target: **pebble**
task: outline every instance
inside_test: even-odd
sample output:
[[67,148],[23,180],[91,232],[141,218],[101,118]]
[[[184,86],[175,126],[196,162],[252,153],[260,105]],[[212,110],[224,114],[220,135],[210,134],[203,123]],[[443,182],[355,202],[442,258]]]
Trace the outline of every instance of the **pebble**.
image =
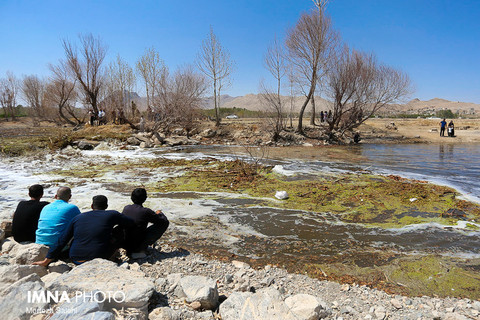
[[[192,253],[182,256],[176,248],[162,243],[162,252],[153,252],[145,259],[145,263],[137,267],[147,275],[155,280],[155,288],[158,293],[151,300],[151,308],[158,305],[170,307],[177,311],[181,319],[220,319],[219,315],[211,312],[201,312],[195,309],[195,303],[188,304],[182,299],[175,297],[176,282],[182,277],[188,275],[201,275],[216,279],[220,296],[227,297],[235,291],[257,291],[263,288],[272,287],[277,289],[286,296],[298,294],[311,294],[324,301],[329,313],[324,319],[330,320],[377,319],[403,319],[407,320],[426,319],[458,320],[465,319],[478,319],[480,312],[480,302],[453,298],[440,299],[425,296],[421,297],[408,297],[397,295],[390,295],[382,291],[364,286],[343,284],[313,279],[301,274],[289,274],[286,270],[269,265],[257,270],[242,262],[228,263],[207,259],[201,255]],[[135,263],[130,265],[130,269],[136,269]]]

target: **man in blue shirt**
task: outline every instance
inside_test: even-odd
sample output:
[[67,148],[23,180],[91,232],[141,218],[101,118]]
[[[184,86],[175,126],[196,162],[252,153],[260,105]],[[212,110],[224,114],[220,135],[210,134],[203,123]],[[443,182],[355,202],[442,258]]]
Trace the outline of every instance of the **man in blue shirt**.
[[445,130],[447,122],[446,123],[446,119],[443,119],[440,123],[440,136],[443,137],[444,135]]
[[69,254],[73,263],[78,264],[97,258],[109,259],[113,255],[120,244],[120,239],[115,239],[112,235],[114,227],[117,225],[127,230],[135,226],[135,222],[132,219],[113,210],[106,210],[108,206],[108,201],[106,197],[102,195],[93,196],[92,207],[92,211],[86,212],[76,216],[71,222],[68,227],[53,247],[51,247],[46,257],[43,261],[35,262],[36,265],[47,266],[53,260],[59,257],[62,250],[69,242],[73,238],[70,248]]
[[52,203],[47,205],[42,209],[38,223],[38,227],[36,231],[36,243],[43,244],[52,247],[57,241],[60,236],[67,227],[72,219],[81,212],[77,206],[68,203],[71,197],[71,189],[67,187],[60,187],[57,191],[54,199],[58,199]]

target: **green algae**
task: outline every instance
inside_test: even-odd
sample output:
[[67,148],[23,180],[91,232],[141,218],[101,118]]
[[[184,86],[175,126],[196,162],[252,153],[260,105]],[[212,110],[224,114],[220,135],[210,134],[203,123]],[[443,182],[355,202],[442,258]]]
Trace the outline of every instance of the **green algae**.
[[[54,171],[50,173],[85,179],[99,178],[108,172],[134,172],[147,169],[179,173],[172,177],[167,177],[159,181],[147,181],[142,184],[154,192],[225,192],[237,194],[241,197],[249,196],[260,199],[265,206],[314,212],[330,212],[336,214],[342,222],[362,224],[368,227],[399,228],[410,225],[435,222],[444,225],[456,225],[459,219],[474,220],[480,216],[480,206],[457,198],[457,192],[450,188],[413,180],[404,179],[394,176],[386,177],[363,173],[320,176],[312,180],[288,180],[282,176],[271,172],[271,166],[255,166],[239,161],[219,161],[214,159],[192,160],[175,160],[159,159],[103,165],[92,164],[86,167]],[[451,208],[458,208],[466,213],[466,217],[453,217],[444,214]],[[289,198],[281,201],[274,198],[275,192],[282,190],[288,191]],[[475,226],[469,224],[468,230],[476,230]]]
[[466,297],[472,299],[480,299],[480,276],[478,272],[480,265],[480,259],[464,259],[432,255],[426,256],[401,256],[388,259],[388,263],[372,267],[361,267],[351,263],[339,263],[305,264],[300,271],[312,277],[338,281],[344,283],[364,285],[375,287],[393,294],[399,294],[411,296],[421,296],[425,295],[439,297]]

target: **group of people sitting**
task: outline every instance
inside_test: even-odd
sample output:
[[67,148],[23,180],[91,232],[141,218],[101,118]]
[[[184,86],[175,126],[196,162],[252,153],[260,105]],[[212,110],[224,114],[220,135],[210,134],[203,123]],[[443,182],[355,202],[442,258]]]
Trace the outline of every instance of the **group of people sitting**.
[[55,201],[51,203],[40,201],[43,196],[43,187],[37,184],[29,187],[30,200],[19,203],[13,217],[12,226],[12,232],[15,242],[34,242],[48,246],[49,250],[45,259],[34,264],[45,266],[56,259],[68,257],[77,265],[96,258],[111,259],[119,248],[124,248],[129,256],[134,259],[142,258],[146,256],[145,252],[149,245],[153,244],[162,236],[169,226],[169,222],[166,216],[159,210],[155,211],[142,206],[148,197],[145,188],[136,188],[131,194],[132,204],[125,206],[122,213],[114,210],[108,210],[108,199],[103,195],[95,195],[92,200],[91,211],[81,213],[76,205],[69,203],[72,195],[70,187],[60,187],[55,196]]

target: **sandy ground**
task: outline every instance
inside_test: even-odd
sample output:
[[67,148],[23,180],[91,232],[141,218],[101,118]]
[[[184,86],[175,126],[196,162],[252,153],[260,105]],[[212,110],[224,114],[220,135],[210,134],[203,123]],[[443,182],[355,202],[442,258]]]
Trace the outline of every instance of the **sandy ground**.
[[[439,133],[440,129],[440,119],[370,119],[359,130],[368,130],[372,128],[389,132],[391,134],[397,134],[402,135],[408,138],[417,138],[421,140],[421,142],[428,142],[461,143],[476,143],[480,142],[480,119],[454,119],[455,129],[455,137],[440,137]],[[392,123],[394,123],[397,130],[386,128]],[[447,119],[447,123],[449,123],[450,119]]]

